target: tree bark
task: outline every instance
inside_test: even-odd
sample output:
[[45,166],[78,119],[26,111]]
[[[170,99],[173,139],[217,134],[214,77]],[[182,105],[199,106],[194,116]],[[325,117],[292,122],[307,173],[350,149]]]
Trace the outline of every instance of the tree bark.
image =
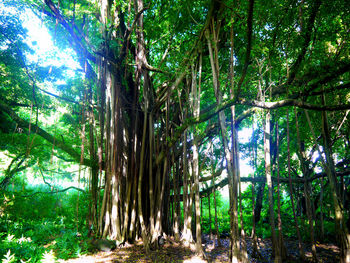
[[305,179],[304,187],[304,191],[306,206],[306,212],[308,219],[309,228],[310,234],[310,239],[312,246],[312,252],[313,260],[317,262],[318,261],[317,256],[315,240],[314,235],[314,225],[311,208],[310,191],[310,186],[307,180],[309,176],[310,170],[307,163],[305,151],[304,147],[304,143],[301,141],[297,114],[297,113],[294,107],[294,109],[296,120],[296,125],[297,137],[299,149],[299,156],[303,173],[304,176],[306,180]]
[[[227,163],[227,169],[229,186],[230,196],[230,213],[231,235],[230,260],[230,262],[235,263],[239,261],[240,255],[238,229],[237,204],[237,178],[234,177],[234,170],[232,157],[231,153],[229,149],[228,140],[226,133],[227,129],[226,124],[226,118],[224,112],[220,110],[219,115],[219,122],[223,144],[224,147],[225,159]],[[213,32],[211,36],[210,36],[208,31],[206,31],[206,36],[208,43],[209,55],[212,71],[214,91],[218,105],[222,102],[222,97],[218,75],[219,74],[218,69],[218,57],[214,57],[212,45],[212,41],[211,37],[215,36],[216,32]],[[213,41],[215,54],[218,54],[215,43],[215,37]]]
[[148,115],[146,115],[145,118],[143,126],[143,131],[142,144],[140,162],[140,168],[138,182],[138,188],[137,192],[138,200],[138,211],[139,221],[141,228],[142,239],[145,247],[146,254],[149,255],[150,253],[149,241],[148,232],[143,214],[142,199],[142,187],[143,183],[142,181],[144,173],[145,156],[146,136],[147,119]]
[[[193,171],[194,184],[195,202],[196,226],[196,250],[199,255],[204,256],[204,252],[202,246],[201,218],[200,200],[199,191],[199,147],[198,136],[196,132],[194,132],[193,153],[193,165],[192,163]],[[199,83],[197,87],[197,81],[196,77],[197,73],[197,67],[193,68],[192,66],[192,105],[193,117],[195,118],[199,116],[200,108],[200,103],[201,81],[202,59],[202,55],[200,55],[199,60],[199,68],[198,72],[199,76]]]
[[[331,143],[329,131],[327,115],[325,111],[322,114],[322,130],[324,145],[324,149],[326,157],[325,161],[322,155],[321,151],[318,146],[318,151],[325,171],[326,171],[329,181],[331,189],[331,193],[335,212],[336,222],[336,226],[338,234],[338,239],[340,244],[341,252],[341,256],[340,258],[342,263],[350,262],[350,235],[345,222],[344,215],[340,193],[337,182],[335,174],[335,170],[334,161],[332,155]],[[310,119],[306,110],[305,114],[312,134],[314,139],[315,143],[317,143],[315,133],[312,127]],[[323,104],[325,99],[323,98]]]
[[278,262],[282,262],[281,256],[278,247],[278,242],[276,236],[275,230],[274,215],[274,208],[273,191],[273,187],[271,177],[271,161],[270,140],[271,136],[270,125],[270,112],[271,111],[267,110],[265,115],[264,136],[264,142],[265,164],[265,172],[268,189],[269,209],[269,220],[271,229],[272,247],[272,255],[273,253],[275,260],[273,261]]
[[277,170],[277,187],[278,207],[278,241],[280,253],[282,261],[285,261],[287,257],[287,252],[284,241],[281,214],[280,185],[280,169],[279,154],[280,156],[279,149],[279,128],[278,121],[276,121],[276,146],[277,164],[276,162]]
[[[217,210],[216,193],[215,186],[215,182],[214,173],[215,169],[213,161],[213,159],[211,159],[211,165],[212,179],[211,183],[212,187],[212,191],[214,200],[214,204],[215,218],[215,227],[216,237],[218,244],[219,248],[221,245],[220,234],[218,225]],[[211,150],[213,157],[213,145],[211,145]],[[214,240],[214,244],[215,246],[215,242]]]
[[[174,202],[173,225],[173,229],[175,237],[175,241],[177,241],[177,243],[180,239],[180,230],[179,232],[180,226],[179,207],[179,195],[180,195],[179,191],[178,180],[179,174],[176,173],[175,165],[174,163],[173,172],[173,179],[175,183],[174,186],[174,193],[175,199],[174,197]],[[174,155],[173,153],[173,160],[175,160]]]
[[[251,196],[252,204],[252,230],[251,237],[253,241],[253,257],[260,259],[262,258],[262,256],[259,251],[258,246],[256,231],[256,224],[255,203],[255,184],[253,181],[252,186],[252,198]],[[255,139],[254,120],[253,118],[253,126],[252,137],[251,146],[252,166],[254,170],[252,176],[253,180],[258,169],[257,164],[257,139]],[[264,183],[262,189],[264,189],[265,185]],[[261,195],[261,201],[263,196],[264,195]],[[259,220],[260,218],[260,211],[259,213]],[[262,192],[264,191],[259,191]]]
[[192,222],[192,218],[191,197],[189,193],[188,192],[188,168],[187,147],[187,133],[186,131],[183,135],[183,178],[184,176],[183,185],[183,199],[184,219],[183,234],[182,239],[185,245],[189,245],[193,240],[191,224]]
[[305,254],[303,246],[299,228],[296,215],[294,202],[293,191],[291,175],[291,166],[290,147],[290,138],[289,119],[289,113],[288,109],[286,113],[287,115],[287,151],[288,173],[289,185],[290,199],[292,207],[293,217],[297,234],[298,240],[299,255],[301,260],[305,261]]

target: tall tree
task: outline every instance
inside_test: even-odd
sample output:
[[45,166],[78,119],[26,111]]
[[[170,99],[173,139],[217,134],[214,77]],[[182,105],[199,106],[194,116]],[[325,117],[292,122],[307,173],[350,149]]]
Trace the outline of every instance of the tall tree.
[[[91,229],[95,235],[108,236],[121,242],[132,241],[141,233],[147,251],[155,244],[158,236],[173,231],[166,223],[171,195],[170,180],[178,179],[178,196],[182,187],[184,214],[183,240],[192,241],[191,228],[192,204],[196,205],[197,242],[200,238],[200,225],[199,198],[207,189],[201,189],[198,163],[203,153],[200,146],[202,139],[222,140],[221,150],[224,154],[227,176],[219,185],[229,184],[231,225],[231,262],[241,260],[240,245],[240,234],[238,230],[238,195],[239,175],[237,131],[241,125],[248,126],[243,120],[252,115],[260,117],[255,108],[262,108],[266,113],[265,127],[266,179],[256,178],[243,179],[261,183],[261,191],[257,191],[257,199],[263,193],[266,181],[269,193],[271,233],[274,238],[273,194],[270,153],[270,126],[269,114],[281,107],[296,107],[322,113],[322,125],[318,132],[322,135],[325,158],[323,168],[332,190],[337,224],[343,227],[347,212],[342,206],[342,195],[336,178],[340,171],[332,154],[336,153],[349,159],[349,150],[337,144],[342,140],[349,146],[349,129],[345,113],[350,107],[348,99],[350,66],[347,28],[349,7],[346,2],[298,1],[261,2],[249,1],[186,1],[180,2],[137,0],[124,2],[107,0],[91,1],[22,0],[20,5],[40,15],[42,22],[51,29],[57,44],[74,49],[80,67],[64,86],[53,85],[58,94],[48,91],[43,83],[55,74],[63,76],[57,66],[50,69],[41,66],[37,67],[26,57],[30,49],[23,39],[24,33],[16,16],[1,16],[0,82],[1,86],[0,105],[1,131],[9,138],[10,130],[16,130],[15,135],[27,143],[17,143],[18,148],[9,146],[12,156],[19,156],[29,148],[28,159],[38,154],[36,140],[45,141],[66,157],[91,169]],[[42,121],[45,115],[50,115],[59,104],[67,113],[61,115],[66,129],[59,135],[55,134],[54,125]],[[299,173],[301,168],[291,164],[290,156],[301,151],[290,147],[289,139],[297,141],[296,134],[290,133],[287,146],[279,150],[288,156],[288,179],[281,177],[279,182],[301,182],[290,174],[294,167]],[[347,262],[349,243],[345,228],[341,228],[342,260]],[[77,149],[81,144],[78,132],[85,125],[88,144],[82,156]],[[103,198],[100,204],[98,182],[103,178]],[[217,122],[220,130],[205,130],[210,122]],[[315,170],[304,181],[306,194]],[[199,80],[199,69],[195,69],[200,56],[202,81]],[[81,119],[83,104],[86,108],[83,123],[75,120]],[[316,135],[304,139],[319,144]],[[333,124],[339,128],[339,134],[332,136]],[[193,104],[193,110],[186,112],[187,105]],[[196,97],[192,84],[198,83]],[[335,112],[330,120],[326,111]],[[188,160],[193,160],[193,168],[189,169]],[[231,131],[227,130],[228,120],[231,120]],[[293,190],[291,186],[290,194],[293,207]],[[327,94],[327,101],[322,102],[323,94]],[[306,144],[305,153],[313,146]],[[202,136],[198,136],[202,130],[207,132]]]

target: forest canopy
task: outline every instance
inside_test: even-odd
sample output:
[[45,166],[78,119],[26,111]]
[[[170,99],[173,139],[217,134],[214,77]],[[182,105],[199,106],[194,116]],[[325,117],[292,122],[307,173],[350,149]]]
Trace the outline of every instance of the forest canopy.
[[[350,121],[350,59],[349,36],[350,8],[346,1],[296,0],[267,1],[213,0],[180,1],[148,0],[8,0],[0,3],[0,183],[1,196],[0,219],[7,220],[6,227],[19,218],[11,208],[9,196],[23,204],[34,196],[48,195],[47,190],[30,192],[24,185],[39,177],[52,193],[80,192],[85,204],[76,195],[76,208],[70,210],[72,227],[90,237],[110,239],[118,245],[142,239],[146,253],[159,244],[159,236],[170,236],[186,245],[195,244],[197,253],[205,258],[201,236],[214,222],[204,220],[202,205],[208,197],[209,214],[212,197],[216,206],[217,190],[227,185],[230,247],[229,262],[248,262],[246,236],[250,232],[256,250],[257,228],[264,208],[274,261],[283,263],[287,256],[283,235],[299,241],[299,259],[305,259],[304,242],[311,243],[313,260],[317,260],[316,241],[327,239],[337,243],[340,249],[340,262],[350,262]],[[240,169],[243,161],[251,167],[252,173]],[[293,231],[283,233],[283,223],[293,227]],[[32,36],[30,30],[36,27],[42,36]],[[65,188],[60,180],[77,183]],[[243,131],[247,141],[240,141],[238,134]],[[57,197],[56,207],[62,205]],[[328,233],[325,225],[332,226]],[[44,51],[45,42],[50,46]]]

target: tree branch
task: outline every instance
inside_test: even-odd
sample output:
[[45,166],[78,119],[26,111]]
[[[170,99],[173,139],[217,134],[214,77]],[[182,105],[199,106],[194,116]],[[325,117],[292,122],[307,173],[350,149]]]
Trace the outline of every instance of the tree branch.
[[[26,159],[28,157],[24,154],[20,154],[12,160],[5,173],[5,177],[0,183],[0,188],[3,192],[5,190],[7,186],[10,182],[12,178],[16,173],[21,171],[27,168],[27,166],[21,166]],[[19,161],[16,165],[15,168],[11,169],[11,168],[15,162]]]
[[[200,194],[201,197],[207,196],[210,193],[212,193],[212,190],[215,186],[215,189],[221,188],[225,187],[228,183],[228,179],[227,177],[222,180],[213,186],[211,186],[201,191]],[[251,183],[266,182],[266,177],[254,177],[256,178],[248,177],[241,177],[241,182],[249,182]],[[321,172],[323,173],[316,174],[308,179],[308,182],[311,182],[319,178],[326,177],[328,176],[325,172]],[[296,178],[291,178],[293,184],[294,183],[302,184],[306,182],[305,181],[304,178],[300,177]],[[350,170],[345,170],[347,171],[336,172],[336,176],[349,176],[350,174]],[[279,178],[281,184],[282,183],[289,183],[289,179],[287,178]],[[277,177],[272,177],[272,181],[277,184]],[[180,201],[182,201],[182,196],[180,196]],[[173,196],[170,197],[173,198]]]
[[237,90],[235,98],[238,99],[240,94],[241,88],[241,87],[246,76],[247,71],[250,60],[251,49],[252,43],[252,28],[253,16],[254,0],[250,0],[249,2],[249,6],[247,22],[247,47],[245,61],[243,68],[242,74],[237,86]]
[[[67,145],[57,138],[56,138],[47,132],[36,125],[32,124],[31,125],[33,130],[36,130],[38,135],[40,136],[52,144],[56,144],[54,145],[59,148],[63,151],[70,155],[75,161],[79,163],[80,161],[80,153],[79,153],[72,148],[72,147]],[[16,122],[25,129],[29,126],[29,122],[21,118],[10,108],[0,100],[0,110],[7,113],[12,119]],[[82,165],[83,163],[83,165],[92,166],[90,167],[97,165],[97,164],[88,159],[84,158]]]
[[96,63],[96,59],[87,49],[83,44],[82,42],[82,38],[75,33],[74,27],[79,33],[79,29],[70,25],[61,14],[54,3],[50,0],[45,0],[46,5],[48,6],[51,11],[61,24],[68,32],[72,37],[73,38],[73,42],[72,43],[76,53],[81,56],[79,60],[80,64],[83,69],[86,68],[86,73],[89,78],[93,78],[94,79],[97,77],[96,74],[91,66],[86,60],[87,59],[88,59],[93,62]]
[[[350,109],[350,104],[332,105],[324,105],[312,104],[297,100],[293,99],[287,99],[279,101],[273,102],[265,102],[254,100],[249,101],[249,100],[244,99],[240,99],[237,104],[252,106],[265,109],[275,109],[283,107],[291,106],[295,106],[300,108],[318,111],[337,111]],[[228,104],[233,104],[233,102],[229,101],[225,102]],[[224,105],[227,107],[229,106]]]
[[32,197],[38,194],[54,194],[63,192],[67,191],[71,189],[74,189],[81,192],[85,193],[85,190],[81,189],[77,187],[72,186],[64,189],[63,189],[50,192],[36,192],[32,194],[28,195],[25,195],[19,196],[23,198]]
[[36,88],[40,90],[48,95],[52,96],[58,99],[62,100],[75,104],[79,104],[78,102],[71,99],[60,96],[47,91],[40,88],[36,85]]
[[[320,86],[328,83],[334,80],[338,77],[350,71],[350,62],[346,60],[344,61],[332,61],[329,63],[320,67],[313,68],[307,73],[302,76],[298,81],[294,80],[294,86],[306,86],[302,92],[294,92],[296,93],[289,98],[295,99],[311,95],[310,93],[314,90]],[[287,93],[287,88],[289,85],[283,84],[272,89],[272,95],[274,96],[283,95]]]
[[289,77],[286,83],[287,83],[288,86],[293,81],[302,62],[304,58],[311,39],[311,35],[313,31],[313,28],[316,16],[317,13],[321,4],[321,0],[316,0],[312,2],[313,4],[311,12],[307,26],[303,32],[302,31],[304,40],[302,48],[296,60],[292,66],[291,68]]
[[332,105],[320,105],[312,104],[297,100],[293,99],[287,99],[279,101],[273,102],[264,102],[255,100],[239,99],[238,101],[235,99],[231,99],[224,102],[220,105],[213,106],[209,106],[210,110],[206,112],[195,118],[194,117],[186,119],[182,126],[179,127],[172,138],[169,140],[168,147],[172,147],[177,140],[181,135],[189,126],[203,122],[211,118],[216,115],[220,112],[234,105],[244,105],[251,106],[259,108],[268,109],[275,109],[290,106],[295,106],[300,108],[318,111],[337,111],[350,109],[350,104]]
[[342,90],[346,89],[350,89],[350,82],[348,83],[347,83],[334,87],[319,91],[310,92],[310,93],[304,95],[311,96],[316,96],[325,94],[329,93],[333,93],[333,92]]

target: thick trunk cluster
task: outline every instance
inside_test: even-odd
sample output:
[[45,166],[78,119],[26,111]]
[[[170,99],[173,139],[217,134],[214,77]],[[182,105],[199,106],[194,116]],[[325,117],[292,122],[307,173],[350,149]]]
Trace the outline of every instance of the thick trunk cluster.
[[[154,92],[149,73],[145,68],[147,62],[143,32],[143,1],[134,1],[135,13],[137,17],[136,26],[137,43],[134,48],[134,58],[136,68],[127,65],[126,60],[131,58],[120,52],[119,56],[109,49],[108,42],[112,39],[121,38],[130,33],[125,31],[123,17],[118,17],[119,21],[120,36],[111,36],[105,27],[101,29],[107,43],[103,45],[104,56],[100,57],[98,81],[100,89],[100,99],[101,105],[99,119],[101,134],[99,157],[101,173],[105,174],[104,187],[104,192],[98,224],[98,233],[104,237],[108,236],[113,239],[123,242],[128,240],[132,241],[141,234],[147,251],[151,243],[156,244],[159,236],[163,233],[163,215],[169,212],[162,210],[168,205],[164,203],[164,196],[169,196],[169,188],[165,187],[166,182],[169,171],[169,155],[165,156],[161,162],[155,163],[156,157],[160,152],[167,152],[166,139],[169,129],[168,116],[159,116],[159,109],[154,109]],[[110,21],[116,20],[116,10],[112,10],[109,1],[101,1],[101,21],[103,25]],[[108,58],[112,55],[114,59],[122,62],[117,65],[111,62]],[[154,130],[155,122],[161,123],[158,133]],[[144,97],[141,104],[140,100],[140,96]],[[168,102],[165,111],[169,112],[168,106]]]
[[[287,141],[286,145],[288,178],[280,178],[280,155],[278,122],[273,120],[274,109],[291,106],[322,111],[322,135],[324,152],[319,151],[324,170],[323,176],[327,175],[332,195],[337,229],[342,251],[342,262],[350,261],[349,236],[345,221],[345,210],[342,202],[344,194],[339,186],[332,151],[332,143],[326,110],[335,110],[349,109],[350,105],[320,105],[296,100],[300,97],[288,96],[278,101],[273,101],[272,52],[263,58],[255,57],[257,74],[250,77],[256,87],[256,101],[245,86],[250,68],[252,50],[257,53],[253,46],[254,0],[247,2],[246,16],[240,15],[239,2],[234,1],[233,22],[224,19],[224,5],[219,1],[211,1],[207,17],[191,50],[184,56],[183,67],[176,78],[159,85],[151,71],[165,73],[150,66],[144,26],[144,11],[148,9],[141,0],[129,0],[127,16],[114,1],[99,0],[100,13],[98,17],[102,39],[95,58],[89,51],[89,42],[82,42],[74,23],[68,23],[52,0],[45,0],[47,7],[72,37],[73,43],[88,80],[96,83],[97,91],[94,95],[91,88],[87,91],[85,120],[81,155],[57,139],[56,145],[81,163],[91,166],[90,188],[91,198],[89,223],[92,230],[103,238],[109,237],[120,242],[133,241],[141,235],[147,253],[153,245],[157,246],[159,238],[164,233],[173,234],[176,240],[189,244],[195,241],[197,252],[203,256],[201,220],[201,192],[208,197],[210,206],[210,193],[214,196],[216,234],[219,235],[215,193],[214,164],[207,179],[201,177],[201,141],[203,137],[194,126],[217,116],[218,137],[222,143],[222,152],[226,165],[227,177],[217,185],[229,184],[231,240],[230,262],[248,262],[243,221],[243,207],[241,197],[241,186],[238,130],[241,121],[258,110],[246,110],[237,118],[238,106],[262,108],[263,146],[264,173],[257,177],[244,179],[252,182],[253,220],[253,236],[255,254],[258,255],[256,226],[259,222],[265,186],[268,192],[269,218],[275,262],[282,262],[287,257],[283,241],[280,193],[279,183],[289,183],[289,193],[299,244],[300,258],[305,257],[294,205],[295,192],[292,183],[302,183],[311,242],[313,259],[317,260],[314,230],[315,215],[312,198],[312,181],[317,178],[312,174],[311,161],[307,154],[297,118],[296,123],[298,151],[302,178],[291,178],[291,159],[289,117],[288,111],[286,125]],[[311,6],[309,20],[305,28],[301,26],[303,41],[300,51],[290,69],[287,62],[286,85],[293,87],[311,40],[312,30],[321,2],[316,0]],[[201,112],[202,71],[207,70],[205,84],[215,96],[216,104]],[[234,25],[237,18],[247,17],[244,56],[239,55],[234,40],[243,33],[233,31],[242,29]],[[254,169],[258,171],[258,146],[255,140],[252,147]],[[37,133],[50,142],[56,140],[43,130],[37,128]],[[308,115],[305,111],[316,149],[318,142]],[[200,181],[211,180],[211,186],[200,192]],[[276,234],[274,200],[277,197],[277,209],[278,235]],[[88,138],[90,160],[86,160],[85,137]],[[7,112],[15,120],[19,118],[0,103],[0,108]],[[235,64],[241,61],[240,76],[235,76]],[[271,134],[274,122],[276,129],[275,147]],[[97,72],[89,65],[88,60],[95,62]],[[224,87],[219,83],[227,79],[228,84]],[[100,189],[103,184],[103,196],[100,201]],[[348,64],[337,70],[348,70]],[[272,177],[274,164],[277,177]],[[222,45],[231,50],[222,52]],[[183,217],[180,210],[183,201]],[[225,40],[230,43],[229,47],[225,46]],[[277,196],[274,189],[277,181]],[[320,200],[322,208],[323,191]],[[227,27],[231,30],[228,38]],[[21,119],[20,124],[28,124]],[[262,182],[255,187],[254,182]],[[227,119],[232,122],[229,128]],[[9,168],[8,177],[12,173]],[[227,95],[230,99],[224,100]]]

